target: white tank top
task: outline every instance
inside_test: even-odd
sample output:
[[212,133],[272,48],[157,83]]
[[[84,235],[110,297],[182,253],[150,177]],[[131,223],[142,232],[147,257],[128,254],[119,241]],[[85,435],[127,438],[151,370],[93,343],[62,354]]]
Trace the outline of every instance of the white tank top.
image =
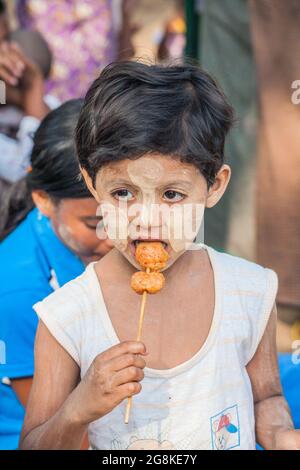
[[[215,308],[211,327],[204,345],[191,359],[171,369],[161,370],[146,368],[141,393],[133,397],[133,403],[129,424],[124,424],[126,400],[107,415],[89,424],[89,437],[91,448],[108,450],[139,449],[170,449],[187,450],[210,449],[255,449],[254,410],[252,390],[246,366],[253,356],[264,332],[277,293],[277,277],[275,272],[243,259],[219,252],[205,245],[213,268],[215,285]],[[99,282],[92,262],[81,276],[70,282],[34,306],[38,315],[53,335],[79,365],[83,378],[95,356],[119,342],[105,305]]]

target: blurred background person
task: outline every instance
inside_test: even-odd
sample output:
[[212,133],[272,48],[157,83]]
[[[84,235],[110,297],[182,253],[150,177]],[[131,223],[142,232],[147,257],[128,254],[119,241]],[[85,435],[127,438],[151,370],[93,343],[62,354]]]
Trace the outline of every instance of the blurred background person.
[[104,66],[115,60],[137,57],[143,60],[161,60],[182,58],[185,44],[185,33],[184,0],[55,0],[50,2],[46,0],[7,0],[11,28],[21,27],[39,31],[47,41],[53,55],[53,67],[46,86],[46,91],[57,97],[62,102],[67,99],[83,97],[88,87]]
[[32,136],[47,113],[58,105],[57,100],[44,92],[44,82],[49,75],[51,68],[51,53],[44,39],[38,32],[22,30],[18,30],[8,34],[7,40],[0,43],[0,79],[6,83],[6,105],[0,106],[0,177],[8,182],[14,182],[23,177],[29,165],[29,159],[32,146]]
[[[0,204],[0,292],[1,301],[0,322],[1,339],[6,345],[6,363],[0,366],[0,412],[1,418],[0,449],[17,449],[26,405],[34,371],[33,348],[38,319],[32,308],[33,304],[45,297],[55,289],[81,274],[88,263],[99,259],[109,251],[112,246],[110,240],[97,238],[96,228],[102,219],[96,215],[97,203],[87,189],[83,180],[79,178],[79,169],[74,140],[74,132],[81,106],[81,100],[73,100],[52,111],[44,120],[35,135],[31,161],[32,168],[26,177],[13,185],[5,193]],[[104,228],[98,226],[98,234],[104,234]]]
[[19,0],[16,5],[19,23],[21,27],[36,30],[42,33],[48,43],[54,58],[52,74],[47,84],[47,91],[62,101],[72,98],[82,97],[91,83],[96,77],[101,69],[109,63],[120,58],[129,58],[133,56],[132,36],[137,31],[130,19],[138,0],[51,0]]

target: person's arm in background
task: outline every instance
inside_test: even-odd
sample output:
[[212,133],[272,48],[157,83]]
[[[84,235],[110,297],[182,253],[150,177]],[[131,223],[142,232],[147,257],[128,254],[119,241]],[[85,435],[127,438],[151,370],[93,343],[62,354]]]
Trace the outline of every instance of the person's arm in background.
[[21,50],[18,44],[12,42],[9,49],[13,49],[20,62],[24,64],[24,69],[19,81],[19,85],[21,90],[21,98],[24,115],[33,117],[41,121],[49,112],[50,110],[44,100],[45,91],[44,86],[44,78],[41,71],[38,66],[26,57]]
[[29,166],[30,156],[33,144],[32,137],[34,133],[37,129],[41,121],[49,111],[49,109],[44,100],[44,81],[41,73],[37,67],[23,55],[18,46],[12,43],[4,42],[0,44],[0,79],[5,81],[7,85],[8,97],[12,99],[12,103],[22,108],[24,113],[24,117],[21,121],[16,140],[0,134],[0,146],[1,150],[0,169],[0,176],[6,180],[12,183],[24,177]]
[[10,95],[17,100],[15,104],[23,108],[25,116],[31,116],[37,119],[42,120],[50,110],[44,101],[44,79],[41,71],[38,66],[24,55],[17,43],[3,41],[0,45],[0,79],[4,81],[9,87],[14,87],[18,91]]
[[258,348],[253,357],[246,367],[250,378],[253,392],[255,409],[256,433],[257,442],[265,449],[273,450],[300,450],[300,431],[294,429],[293,423],[288,405],[283,395],[279,375],[276,344],[276,323],[277,317],[276,306],[274,306],[271,313],[266,329]]
[[137,33],[140,28],[140,26],[132,22],[132,18],[134,10],[137,5],[137,0],[121,0],[121,12],[122,22],[121,29],[119,34],[119,38],[118,59],[123,60],[133,57],[134,53],[133,36]]

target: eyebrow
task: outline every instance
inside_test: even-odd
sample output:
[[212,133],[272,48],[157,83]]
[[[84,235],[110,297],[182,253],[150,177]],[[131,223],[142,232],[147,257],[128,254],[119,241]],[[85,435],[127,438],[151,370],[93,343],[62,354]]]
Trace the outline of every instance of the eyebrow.
[[119,178],[115,178],[111,180],[105,183],[104,182],[104,186],[118,185],[121,184],[129,185],[133,185],[133,184],[130,180]]
[[[120,185],[125,185],[133,187],[138,187],[134,183],[129,180],[125,179],[118,178],[110,181],[106,183],[103,184],[106,188],[106,189],[111,186]],[[160,185],[161,187],[165,187],[175,185],[181,185],[189,189],[193,187],[192,183],[186,180],[170,180]]]
[[192,188],[194,185],[190,182],[186,180],[172,180],[165,182],[162,186],[166,187],[168,186],[177,185],[186,187],[188,189]]

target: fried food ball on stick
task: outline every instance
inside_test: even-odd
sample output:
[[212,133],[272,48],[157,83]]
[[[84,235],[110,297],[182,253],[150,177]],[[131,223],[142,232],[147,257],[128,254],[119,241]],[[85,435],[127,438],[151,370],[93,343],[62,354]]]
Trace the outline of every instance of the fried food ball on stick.
[[[137,341],[140,341],[141,337],[142,327],[146,303],[147,293],[154,294],[158,292],[163,288],[165,281],[164,275],[158,271],[164,268],[169,258],[168,254],[164,248],[161,242],[140,242],[137,246],[135,256],[137,261],[142,267],[146,269],[146,273],[142,271],[134,273],[131,279],[131,286],[134,291],[142,296],[142,300],[140,314],[138,329]],[[128,425],[132,401],[132,397],[129,397],[127,403],[124,422]]]
[[167,252],[164,248],[161,242],[140,242],[137,246],[135,256],[138,263],[145,269],[150,268],[151,271],[159,271],[164,268],[169,258],[169,256]]
[[141,295],[145,292],[151,294],[155,294],[163,288],[165,281],[165,279],[162,273],[156,272],[149,273],[145,272],[137,272],[132,275],[131,281],[131,287],[136,293]]

